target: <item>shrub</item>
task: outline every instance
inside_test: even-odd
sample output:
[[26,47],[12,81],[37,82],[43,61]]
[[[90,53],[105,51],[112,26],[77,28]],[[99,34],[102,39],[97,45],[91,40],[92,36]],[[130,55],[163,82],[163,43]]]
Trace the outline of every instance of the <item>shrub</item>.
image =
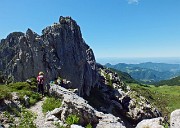
[[15,120],[10,114],[10,113],[6,111],[5,110],[4,115],[7,119],[7,122],[13,123]]
[[75,115],[71,114],[66,118],[66,122],[69,126],[73,124],[77,124],[79,121],[79,117]]
[[32,93],[30,96],[30,105],[34,105],[35,103],[41,99],[41,97],[39,93]]
[[108,85],[112,87],[112,81],[109,74],[107,74],[105,75],[107,82],[108,80]]
[[22,103],[24,103],[24,97],[25,95],[29,97],[30,99],[30,106],[35,104],[35,103],[41,99],[41,97],[39,93],[31,91],[21,90],[19,92],[18,90],[18,95],[21,102]]
[[[18,92],[19,100],[20,98],[21,103],[24,103],[24,96],[27,95],[30,99],[30,105],[34,105],[35,103],[41,99],[40,94],[36,92],[32,91],[34,90],[32,87],[33,85],[29,83],[25,82],[17,82],[15,83],[11,83],[5,87],[4,86],[3,90],[7,90],[9,89],[9,93],[10,92]],[[1,100],[1,95],[3,99],[5,97],[3,96],[0,94],[0,98]],[[5,92],[3,93],[1,94],[5,94]],[[1,88],[0,91],[1,93]],[[8,92],[8,91],[5,91],[7,92]]]
[[37,89],[37,81],[35,77],[33,77],[27,80],[27,81],[30,85],[31,90],[36,91]]
[[92,125],[90,123],[84,128],[92,128]]
[[14,91],[23,90],[31,90],[30,86],[31,85],[26,82],[17,82],[15,83],[11,83],[7,86],[10,88]]
[[11,99],[12,97],[12,96],[9,89],[6,85],[0,85],[0,100],[5,99]]
[[53,97],[48,97],[44,102],[42,106],[42,109],[43,113],[47,113],[46,112],[54,110],[55,108],[59,108],[61,105],[61,100],[59,99],[57,99]]
[[31,112],[24,109],[23,109],[21,113],[20,121],[19,124],[18,128],[36,128],[36,125],[32,122],[35,120],[36,116],[33,116],[35,115]]

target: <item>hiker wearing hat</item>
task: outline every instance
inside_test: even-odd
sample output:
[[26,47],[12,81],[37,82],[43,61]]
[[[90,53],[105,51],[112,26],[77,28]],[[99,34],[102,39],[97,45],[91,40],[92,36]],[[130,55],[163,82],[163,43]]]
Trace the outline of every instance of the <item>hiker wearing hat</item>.
[[44,86],[43,88],[44,80],[44,75],[43,77],[44,73],[43,72],[39,72],[39,75],[37,76],[38,88],[37,89],[38,93],[39,93],[43,94],[41,95],[44,96]]

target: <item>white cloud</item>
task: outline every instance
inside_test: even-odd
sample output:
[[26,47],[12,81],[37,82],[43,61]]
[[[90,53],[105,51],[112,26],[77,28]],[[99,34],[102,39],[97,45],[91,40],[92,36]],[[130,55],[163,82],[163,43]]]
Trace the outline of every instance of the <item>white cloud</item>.
[[139,4],[139,1],[141,0],[127,0],[128,2],[128,4]]

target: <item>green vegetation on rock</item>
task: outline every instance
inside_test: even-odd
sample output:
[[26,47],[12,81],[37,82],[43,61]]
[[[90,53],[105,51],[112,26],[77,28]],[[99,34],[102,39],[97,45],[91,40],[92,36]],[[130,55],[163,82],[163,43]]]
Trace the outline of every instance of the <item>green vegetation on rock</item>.
[[12,97],[10,89],[5,85],[0,85],[0,100],[7,99],[11,99]]
[[66,122],[69,126],[73,124],[77,124],[78,123],[80,118],[76,115],[71,114],[66,118]]
[[173,111],[176,109],[180,108],[180,102],[176,102],[180,100],[180,86],[159,86],[159,87],[152,85],[146,85],[144,86],[136,84],[129,84],[132,90],[133,90],[137,92],[141,95],[145,97],[161,111],[163,115],[168,115]]
[[34,86],[36,86],[36,83],[33,84],[25,82],[17,82],[15,83],[11,83],[7,85],[0,85],[0,100],[5,99],[11,99],[12,97],[12,92],[16,92],[19,97],[20,101],[23,103],[24,101],[24,97],[25,95],[29,97],[30,99],[30,105],[34,105],[35,103],[41,99],[40,94],[38,94],[38,93],[34,91]]
[[36,125],[32,122],[35,120],[36,116],[31,112],[27,110],[23,109],[21,113],[21,115],[19,124],[18,128],[36,128]]
[[138,82],[131,77],[128,73],[124,72],[111,68],[109,69],[117,73],[121,80],[127,83],[140,83]]
[[93,125],[89,124],[88,125],[87,124],[85,128],[92,128],[92,126]]
[[54,110],[55,108],[59,108],[61,105],[61,100],[53,97],[48,97],[44,102],[42,106],[42,109],[43,113],[47,113],[46,112]]

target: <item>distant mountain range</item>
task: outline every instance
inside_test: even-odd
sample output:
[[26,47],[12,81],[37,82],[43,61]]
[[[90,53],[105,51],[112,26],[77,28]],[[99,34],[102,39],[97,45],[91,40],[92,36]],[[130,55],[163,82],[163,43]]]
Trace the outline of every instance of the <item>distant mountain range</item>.
[[96,58],[96,61],[101,64],[104,65],[109,62],[114,65],[115,64],[121,63],[132,64],[136,64],[149,62],[158,63],[174,64],[180,64],[180,57],[143,57],[145,58],[141,57],[126,57],[128,58],[124,57],[123,58],[117,57],[103,57],[105,58],[101,57],[103,58]]
[[149,84],[161,81],[162,80],[167,80],[175,77],[180,75],[180,64],[175,64],[157,63],[148,62],[144,63],[136,64],[132,64],[120,63],[115,65],[111,65],[110,63],[105,64],[106,67],[112,68],[120,71],[125,72],[129,74],[136,80],[142,83]]

